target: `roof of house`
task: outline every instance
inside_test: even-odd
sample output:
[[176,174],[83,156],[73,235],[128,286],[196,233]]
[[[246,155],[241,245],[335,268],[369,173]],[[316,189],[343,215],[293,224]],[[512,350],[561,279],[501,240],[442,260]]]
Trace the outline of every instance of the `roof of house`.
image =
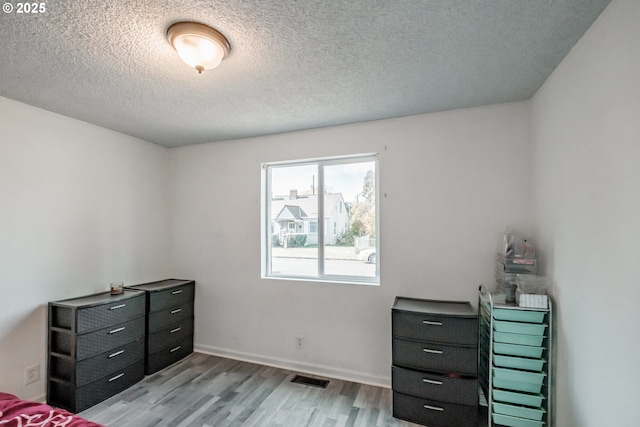
[[[295,215],[293,207],[299,208],[298,214],[301,216],[295,219],[310,218],[318,218],[318,194],[300,195],[297,198],[291,199],[287,196],[276,196],[272,198],[271,207],[271,218],[285,219],[282,215]],[[334,194],[325,194],[325,212],[331,212],[339,202],[344,199],[341,193]],[[288,214],[284,212],[285,207],[289,207]]]
[[285,205],[280,212],[275,218],[275,220],[302,220],[302,218],[308,217],[304,210],[298,206]]

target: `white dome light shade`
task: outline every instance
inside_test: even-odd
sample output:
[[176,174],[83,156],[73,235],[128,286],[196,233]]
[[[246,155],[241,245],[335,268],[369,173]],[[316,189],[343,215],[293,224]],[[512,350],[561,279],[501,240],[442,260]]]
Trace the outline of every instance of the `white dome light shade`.
[[192,22],[179,22],[169,27],[167,31],[167,37],[170,43],[184,62],[201,73],[205,70],[210,70],[217,67],[228,53],[229,49],[229,44],[226,38],[220,33],[214,29],[203,24]]
[[174,46],[180,57],[184,62],[194,68],[208,70],[215,68],[220,64],[225,54],[221,46],[207,39],[192,35],[181,35],[174,38],[173,42]]

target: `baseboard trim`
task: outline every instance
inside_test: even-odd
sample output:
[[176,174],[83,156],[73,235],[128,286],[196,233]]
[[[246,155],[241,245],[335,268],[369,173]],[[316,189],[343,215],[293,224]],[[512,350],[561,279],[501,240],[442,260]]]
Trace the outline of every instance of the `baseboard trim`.
[[317,376],[322,376],[386,388],[390,388],[391,381],[390,377],[380,376],[374,376],[364,373],[355,371],[336,368],[328,366],[308,363],[293,360],[271,357],[210,346],[195,344],[194,351],[200,353],[221,357],[279,368]]

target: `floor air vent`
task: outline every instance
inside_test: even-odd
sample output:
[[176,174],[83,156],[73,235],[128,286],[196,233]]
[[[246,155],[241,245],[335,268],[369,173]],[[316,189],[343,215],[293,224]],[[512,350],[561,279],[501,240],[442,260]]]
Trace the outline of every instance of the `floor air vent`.
[[328,380],[317,379],[305,376],[300,375],[296,375],[290,382],[306,385],[322,388],[326,388],[329,382]]

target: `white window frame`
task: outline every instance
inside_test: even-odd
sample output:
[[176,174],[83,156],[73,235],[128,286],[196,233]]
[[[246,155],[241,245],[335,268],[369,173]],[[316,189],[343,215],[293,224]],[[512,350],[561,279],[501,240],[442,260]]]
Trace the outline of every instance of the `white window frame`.
[[375,199],[376,219],[376,253],[380,254],[380,225],[379,168],[377,152],[357,155],[299,160],[262,163],[261,228],[261,277],[265,279],[277,279],[357,284],[380,285],[380,264],[378,260],[375,265],[375,276],[330,275],[324,273],[324,241],[326,234],[325,230],[329,225],[324,213],[324,197],[318,197],[318,225],[317,229],[318,243],[318,276],[300,276],[288,274],[275,274],[271,272],[271,211],[271,171],[272,167],[300,166],[313,164],[318,165],[318,178],[317,182],[318,194],[324,194],[324,166],[364,162],[374,162],[375,187],[376,195]]

